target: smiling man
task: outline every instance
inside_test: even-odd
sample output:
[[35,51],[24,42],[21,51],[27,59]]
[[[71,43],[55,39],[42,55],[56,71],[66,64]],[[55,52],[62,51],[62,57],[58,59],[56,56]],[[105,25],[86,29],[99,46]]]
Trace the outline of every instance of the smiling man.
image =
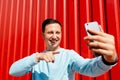
[[[91,36],[86,36],[84,39],[88,41],[88,46],[91,48],[89,49],[95,53],[101,54],[102,55],[91,59],[86,59],[81,56],[76,52],[73,50],[65,49],[60,47],[60,45],[62,34],[62,27],[61,23],[54,19],[46,19],[42,24],[42,35],[46,44],[46,50],[42,51],[44,52],[37,53],[39,52],[34,53],[31,55],[21,59],[13,63],[10,69],[9,74],[13,76],[22,76],[30,72],[32,72],[32,80],[74,80],[74,73],[77,72],[83,75],[92,76],[90,77],[95,77],[103,74],[112,68],[117,62],[117,56],[115,47],[115,43],[114,38],[112,35],[102,32],[98,32],[91,30],[88,31],[93,34],[95,35]],[[95,42],[92,41],[96,40],[95,41]]]
[[[57,49],[60,48],[59,44],[60,44],[60,41],[61,41],[61,25],[57,23],[49,24],[48,26],[47,24],[45,25],[45,23],[43,23],[43,26],[47,26],[45,27],[45,30],[43,29],[43,32],[42,34],[45,41],[46,42],[47,50],[50,50],[53,51]],[[44,28],[44,27],[43,28]]]

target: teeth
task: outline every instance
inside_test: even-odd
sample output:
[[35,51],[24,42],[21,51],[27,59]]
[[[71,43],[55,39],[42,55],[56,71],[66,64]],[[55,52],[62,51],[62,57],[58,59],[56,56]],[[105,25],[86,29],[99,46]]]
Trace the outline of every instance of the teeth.
[[50,42],[55,43],[57,41],[52,41]]
[[55,40],[50,40],[52,44],[54,44],[58,41]]
[[50,41],[52,45],[56,44],[58,40],[56,39],[50,39]]

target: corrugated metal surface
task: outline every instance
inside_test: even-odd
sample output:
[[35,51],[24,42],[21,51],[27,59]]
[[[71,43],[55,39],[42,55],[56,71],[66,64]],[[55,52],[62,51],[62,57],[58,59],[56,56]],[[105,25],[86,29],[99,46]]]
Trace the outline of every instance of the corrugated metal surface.
[[[86,45],[86,43],[83,39],[83,37],[87,34],[85,33],[84,24],[85,22],[94,21],[98,21],[102,26],[105,31],[106,32],[111,34],[115,36],[116,40],[116,47],[119,55],[120,51],[120,22],[120,0],[0,0],[0,80],[30,80],[30,74],[17,78],[13,77],[8,74],[9,68],[12,63],[17,60],[31,54],[36,51],[39,52],[43,50],[44,50],[45,46],[41,35],[41,24],[44,19],[49,18],[54,18],[59,20],[63,25],[63,39],[61,45],[63,47],[76,50],[79,53],[84,57],[92,57],[92,55],[88,49]],[[119,80],[120,78],[119,73],[120,75],[120,64],[118,64],[118,65],[108,72],[101,76],[96,78],[92,78],[76,74],[76,80]]]

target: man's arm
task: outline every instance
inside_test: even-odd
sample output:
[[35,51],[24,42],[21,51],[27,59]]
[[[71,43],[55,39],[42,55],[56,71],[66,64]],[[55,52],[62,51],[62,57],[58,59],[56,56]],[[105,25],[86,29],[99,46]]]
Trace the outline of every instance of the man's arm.
[[59,54],[59,52],[57,51],[48,51],[50,52],[47,52],[43,53],[45,52],[41,53],[36,53],[32,55],[19,60],[12,64],[11,68],[10,69],[9,74],[15,76],[21,76],[25,74],[26,74],[31,71],[32,67],[36,64],[41,60],[45,60],[47,62],[54,62],[54,54]]
[[36,64],[35,59],[36,54],[32,54],[31,56],[28,56],[13,63],[10,68],[9,73],[10,75],[15,76],[21,76],[26,74],[31,71],[32,67]]
[[80,73],[81,74],[88,76],[95,77],[99,76],[103,74],[109,70],[114,66],[117,64],[107,65],[103,62],[102,56],[97,57],[90,59],[86,58],[88,59],[85,59],[82,57],[77,53],[73,51],[71,51],[71,55],[72,53],[71,58],[72,58],[71,63],[71,68],[72,70]]

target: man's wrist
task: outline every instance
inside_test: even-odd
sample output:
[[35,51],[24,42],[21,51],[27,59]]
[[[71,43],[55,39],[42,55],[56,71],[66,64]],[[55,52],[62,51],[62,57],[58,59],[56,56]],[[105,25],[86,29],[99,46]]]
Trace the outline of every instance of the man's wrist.
[[102,56],[102,60],[104,64],[109,65],[113,65],[117,63],[118,62],[118,58],[117,56],[114,62],[109,62],[105,60],[104,56]]
[[39,55],[40,57],[40,53],[37,53],[35,57],[35,62],[39,62],[40,60]]

